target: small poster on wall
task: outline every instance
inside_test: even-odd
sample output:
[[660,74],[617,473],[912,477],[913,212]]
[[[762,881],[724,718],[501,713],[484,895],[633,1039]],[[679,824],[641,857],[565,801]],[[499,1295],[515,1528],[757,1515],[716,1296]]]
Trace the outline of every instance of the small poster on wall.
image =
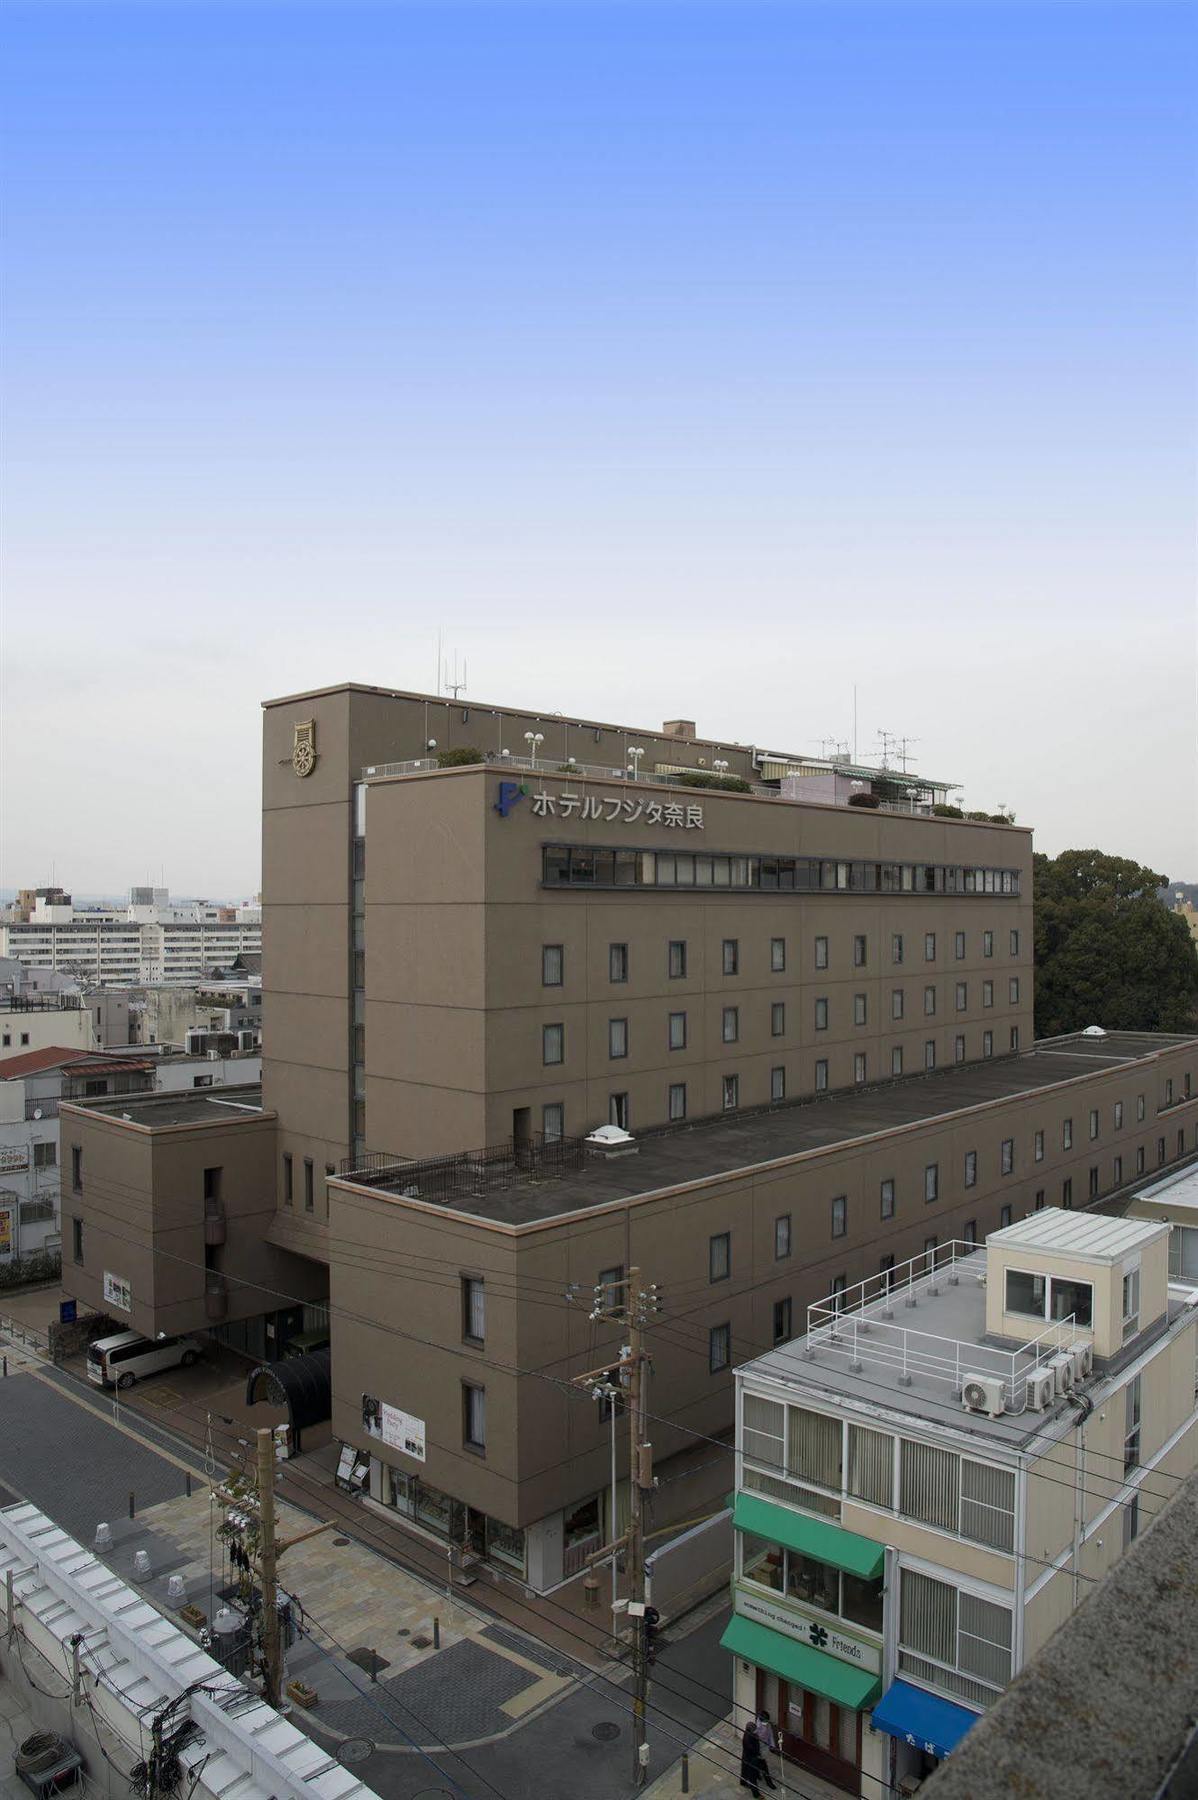
[[362,1417],[363,1427],[367,1434],[421,1462],[426,1461],[425,1421],[364,1393],[362,1397]]

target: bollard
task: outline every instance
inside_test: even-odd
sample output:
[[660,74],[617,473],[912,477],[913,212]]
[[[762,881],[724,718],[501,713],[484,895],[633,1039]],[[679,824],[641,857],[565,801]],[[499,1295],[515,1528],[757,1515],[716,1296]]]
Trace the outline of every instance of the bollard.
[[5,1353],[3,1359],[3,1375],[6,1379],[8,1374],[7,1357]]
[[129,1519],[133,1520],[135,1516],[135,1495],[133,1491],[129,1492],[129,1502],[128,1509]]
[[689,1793],[689,1758],[688,1753],[683,1752],[681,1760],[681,1793]]
[[192,1477],[190,1471],[185,1471],[185,1496],[190,1498],[192,1494]]
[[433,1622],[433,1645],[434,1649],[440,1649],[440,1624],[439,1617],[434,1617]]

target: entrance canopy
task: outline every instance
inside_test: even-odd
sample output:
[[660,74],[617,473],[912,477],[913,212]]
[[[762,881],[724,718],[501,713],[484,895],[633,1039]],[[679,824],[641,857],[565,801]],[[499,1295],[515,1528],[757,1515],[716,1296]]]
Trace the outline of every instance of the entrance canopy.
[[296,1357],[288,1357],[276,1362],[255,1367],[247,1378],[246,1405],[264,1402],[287,1407],[290,1425],[296,1430],[328,1420],[331,1416],[331,1353],[327,1348]]
[[895,1680],[873,1711],[872,1720],[874,1727],[939,1759],[947,1757],[978,1718],[979,1714],[901,1680]]
[[870,1705],[877,1695],[881,1684],[875,1675],[739,1615],[734,1615],[721,1639],[721,1646],[732,1654],[781,1677],[788,1682],[808,1689],[843,1707],[860,1710]]

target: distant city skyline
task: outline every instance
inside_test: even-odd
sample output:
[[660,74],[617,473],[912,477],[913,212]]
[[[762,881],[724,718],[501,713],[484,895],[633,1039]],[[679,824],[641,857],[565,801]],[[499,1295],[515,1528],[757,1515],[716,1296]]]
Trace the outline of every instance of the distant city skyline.
[[1194,10],[1145,0],[1123,5],[729,4],[396,4],[47,7],[15,0],[0,15],[0,96],[7,124],[0,877],[118,893],[150,863],[181,893],[252,894],[259,861],[260,699],[346,680],[422,691],[434,685],[437,640],[469,662],[471,697],[650,727],[682,714],[713,735],[804,750],[849,734],[857,687],[860,754],[874,755],[878,729],[915,737],[915,768],[963,783],[966,806],[1011,808],[1045,853],[1093,845],[1146,862],[1173,881],[1198,879],[1194,502]]

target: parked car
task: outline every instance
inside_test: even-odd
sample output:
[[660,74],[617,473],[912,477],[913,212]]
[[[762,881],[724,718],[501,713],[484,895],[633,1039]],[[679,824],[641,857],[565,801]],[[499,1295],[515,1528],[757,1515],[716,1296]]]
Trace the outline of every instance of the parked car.
[[151,1339],[136,1331],[127,1331],[94,1341],[89,1347],[87,1357],[87,1377],[96,1385],[126,1389],[138,1379],[180,1366],[190,1368],[201,1356],[201,1345],[191,1337],[166,1335]]

